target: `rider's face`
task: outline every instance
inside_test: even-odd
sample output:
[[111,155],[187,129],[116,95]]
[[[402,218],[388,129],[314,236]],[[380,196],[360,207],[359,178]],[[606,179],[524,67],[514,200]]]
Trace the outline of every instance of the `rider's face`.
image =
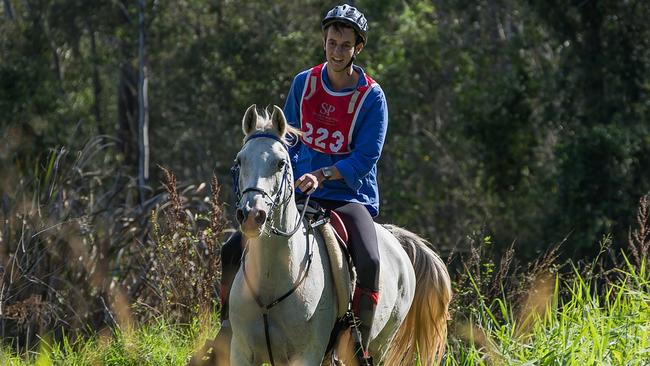
[[355,47],[356,35],[355,31],[351,28],[344,27],[340,27],[337,29],[331,26],[327,30],[325,41],[325,45],[326,59],[328,63],[328,67],[332,67],[333,71],[343,71],[350,61],[353,56],[361,50],[363,44],[361,43]]

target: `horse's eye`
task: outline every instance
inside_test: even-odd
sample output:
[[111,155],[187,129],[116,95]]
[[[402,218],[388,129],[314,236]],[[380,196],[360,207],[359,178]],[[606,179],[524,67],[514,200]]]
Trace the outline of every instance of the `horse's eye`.
[[281,169],[285,167],[286,165],[286,161],[284,160],[280,160],[277,165],[279,170],[280,169]]

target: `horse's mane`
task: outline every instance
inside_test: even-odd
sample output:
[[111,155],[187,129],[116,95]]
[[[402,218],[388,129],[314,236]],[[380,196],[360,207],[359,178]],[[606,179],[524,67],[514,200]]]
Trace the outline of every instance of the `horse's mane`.
[[290,146],[295,144],[299,136],[303,133],[298,129],[294,127],[287,123],[285,129],[284,133],[280,137],[280,133],[273,127],[271,116],[267,108],[266,108],[258,112],[259,119],[258,117],[255,128],[244,138],[244,140],[249,136],[253,134],[262,133],[269,133],[277,136],[286,144]]

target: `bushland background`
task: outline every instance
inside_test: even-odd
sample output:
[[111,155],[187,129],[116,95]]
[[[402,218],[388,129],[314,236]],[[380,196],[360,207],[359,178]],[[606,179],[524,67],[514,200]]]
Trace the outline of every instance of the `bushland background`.
[[[59,340],[66,333],[83,334],[115,325],[131,323],[169,312],[188,319],[203,306],[212,307],[219,294],[210,284],[219,277],[218,248],[228,230],[233,205],[229,169],[241,142],[240,120],[248,105],[283,105],[294,74],[324,60],[319,20],[335,3],[327,1],[261,1],[185,0],[165,1],[3,0],[0,10],[0,217],[0,336],[17,351],[32,349],[42,333]],[[377,221],[401,225],[428,238],[459,273],[465,273],[472,257],[478,271],[498,282],[509,273],[498,271],[501,257],[513,268],[527,268],[540,257],[557,261],[616,263],[623,248],[639,265],[647,246],[647,234],[641,236],[647,216],[638,216],[639,200],[650,191],[650,15],[650,2],[639,0],[450,1],[390,0],[353,2],[369,19],[369,41],[357,62],[382,85],[389,103],[389,132],[379,167],[381,213]]]

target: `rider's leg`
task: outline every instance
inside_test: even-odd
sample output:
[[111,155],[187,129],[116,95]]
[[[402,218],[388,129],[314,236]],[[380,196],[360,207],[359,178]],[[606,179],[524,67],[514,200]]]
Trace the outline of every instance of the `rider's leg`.
[[222,328],[224,325],[229,326],[229,301],[228,301],[230,289],[236,274],[239,268],[241,258],[243,250],[242,243],[242,235],[238,230],[225,242],[221,250],[222,275],[221,282],[221,314]]
[[370,339],[370,333],[379,296],[379,270],[380,262],[377,238],[373,220],[368,211],[363,205],[352,203],[343,206],[336,210],[345,222],[349,237],[350,245],[350,254],[357,270],[357,284],[353,298],[353,310],[360,322],[359,327],[363,342],[363,349],[367,352]]
[[367,352],[370,339],[370,333],[379,296],[379,270],[380,262],[377,236],[372,217],[364,205],[356,203],[337,202],[318,200],[324,208],[335,210],[344,222],[348,231],[350,245],[349,250],[356,269],[357,277],[357,284],[353,298],[353,311],[360,322],[359,327],[362,337],[364,350]]

